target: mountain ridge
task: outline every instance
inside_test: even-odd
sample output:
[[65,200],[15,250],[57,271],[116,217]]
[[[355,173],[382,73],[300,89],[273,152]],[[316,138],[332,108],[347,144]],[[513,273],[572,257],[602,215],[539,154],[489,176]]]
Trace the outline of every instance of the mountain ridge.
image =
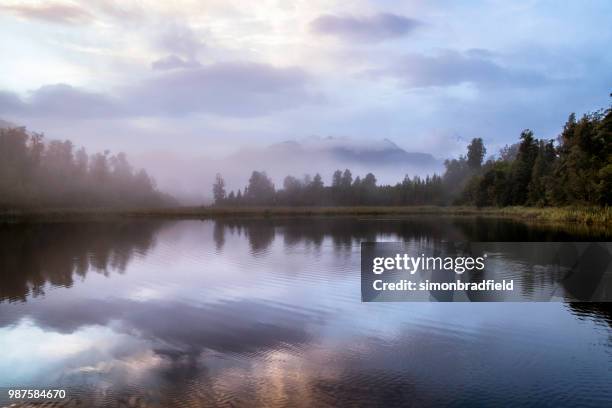
[[340,138],[329,137],[325,138],[312,137],[296,141],[291,139],[269,145],[263,148],[242,149],[230,155],[229,158],[243,158],[247,156],[251,158],[255,155],[264,156],[281,154],[293,156],[316,155],[325,155],[330,159],[342,162],[352,162],[364,164],[375,164],[379,166],[391,166],[399,164],[409,164],[419,166],[435,166],[441,162],[429,153],[419,152],[409,152],[399,146],[394,142],[387,138],[371,141],[357,140],[344,137]]

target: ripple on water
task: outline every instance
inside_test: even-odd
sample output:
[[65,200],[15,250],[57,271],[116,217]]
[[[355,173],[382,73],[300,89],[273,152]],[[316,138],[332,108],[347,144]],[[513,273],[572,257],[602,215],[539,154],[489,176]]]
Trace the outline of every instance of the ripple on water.
[[[360,303],[359,240],[364,239],[406,240],[418,247],[441,239],[469,238],[473,229],[445,220],[410,222],[400,219],[382,223],[314,220],[306,221],[258,220],[213,222],[179,221],[155,228],[93,227],[80,232],[73,227],[64,233],[55,227],[44,251],[34,250],[21,257],[2,252],[0,264],[18,265],[0,280],[0,330],[13,336],[0,336],[3,350],[28,362],[26,348],[57,351],[29,363],[46,372],[61,371],[74,373],[64,378],[72,391],[70,405],[94,407],[131,406],[190,407],[226,406],[433,406],[490,406],[495,405],[612,406],[612,392],[609,381],[612,364],[610,309],[592,305],[520,304]],[[24,318],[47,336],[17,338]],[[530,276],[519,275],[516,282],[531,291],[547,287]],[[104,344],[94,341],[92,327],[106,330]],[[56,338],[70,338],[73,351],[54,343]],[[506,238],[498,224],[491,234]],[[103,367],[94,373],[83,367]],[[33,298],[33,289],[45,292]],[[0,369],[0,379],[9,377]]]

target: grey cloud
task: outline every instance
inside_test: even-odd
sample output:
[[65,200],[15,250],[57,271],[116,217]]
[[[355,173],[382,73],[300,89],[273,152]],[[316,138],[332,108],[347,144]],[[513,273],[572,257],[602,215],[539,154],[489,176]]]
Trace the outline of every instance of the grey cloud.
[[22,99],[14,94],[6,92],[0,93],[0,113],[10,113],[20,115],[71,118],[90,118],[114,116],[120,114],[121,110],[117,101],[110,97],[103,94],[87,91],[64,84],[57,84],[44,86],[31,93],[28,98]]
[[230,117],[253,116],[262,115],[320,101],[321,97],[310,90],[310,77],[300,68],[277,68],[269,65],[252,63],[220,63],[187,70],[174,70],[162,72],[137,84],[122,89],[114,96],[89,91],[62,84],[44,86],[30,93],[28,97],[22,98],[13,93],[0,91],[0,114],[10,114],[22,116],[69,118],[92,118],[154,116],[180,116],[196,113],[210,113]]
[[382,13],[371,16],[365,17],[322,15],[311,22],[310,26],[312,31],[318,34],[333,35],[349,40],[374,42],[406,35],[413,31],[421,23],[417,20],[394,14],[386,13]]
[[186,60],[179,57],[175,55],[169,55],[153,62],[151,65],[154,70],[167,70],[183,68],[187,69],[192,68],[197,68],[202,66],[198,61],[192,60]]
[[309,103],[317,102],[319,98],[309,90],[310,77],[300,68],[278,68],[264,64],[235,62],[237,63],[220,63],[189,70],[175,70],[145,81],[128,91],[131,106],[142,106],[148,113],[162,113],[176,116],[196,112],[205,112],[228,116],[251,116],[260,115]]
[[449,51],[433,56],[418,54],[410,54],[405,56],[388,68],[369,72],[376,76],[384,76],[398,79],[408,88],[443,87],[467,83],[471,83],[482,87],[503,86],[523,87],[528,86],[540,86],[550,81],[547,77],[535,71],[504,67],[490,58],[491,54],[484,50],[471,50],[465,53]]
[[17,15],[22,18],[40,20],[53,23],[66,24],[81,24],[89,22],[92,18],[91,14],[79,6],[58,3],[56,4],[22,5],[0,6],[0,12],[3,11]]
[[172,54],[178,55],[190,59],[194,59],[202,48],[206,47],[204,43],[198,35],[187,25],[174,23],[167,26],[160,37],[158,39],[158,46],[162,49]]
[[13,113],[23,111],[26,107],[22,100],[15,94],[10,92],[4,91],[0,91],[0,113]]

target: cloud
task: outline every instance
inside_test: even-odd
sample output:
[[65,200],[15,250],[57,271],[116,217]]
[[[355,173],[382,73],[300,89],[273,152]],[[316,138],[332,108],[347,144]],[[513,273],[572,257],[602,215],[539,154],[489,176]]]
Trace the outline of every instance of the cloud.
[[313,32],[319,34],[336,36],[351,41],[359,41],[376,42],[392,38],[400,37],[408,34],[421,24],[419,21],[399,15],[387,13],[381,13],[367,17],[342,16],[328,15],[322,15],[311,22],[310,27]]
[[18,95],[11,92],[4,91],[0,91],[0,113],[11,113],[23,111],[25,109],[25,105]]
[[542,86],[551,80],[537,71],[505,67],[492,59],[493,54],[483,50],[470,50],[464,53],[453,51],[447,51],[434,56],[419,54],[410,54],[406,55],[390,66],[383,69],[368,72],[375,76],[391,77],[400,80],[405,87],[412,88],[445,87],[469,83],[484,87],[502,86],[525,87]]
[[310,76],[300,68],[280,68],[269,65],[243,62],[213,64],[186,70],[169,70],[117,91],[114,96],[73,87],[65,84],[47,85],[32,92],[24,99],[11,92],[0,92],[0,114],[73,119],[86,118],[169,116],[179,117],[191,114],[206,113],[232,117],[257,116],[321,101],[321,97],[310,90]]
[[117,19],[119,21],[132,23],[136,21],[141,21],[146,19],[147,13],[147,6],[145,2],[130,2],[118,0],[88,0],[87,5],[96,9],[101,13],[111,18]]
[[52,3],[50,4],[28,5],[22,5],[0,6],[0,11],[5,11],[27,19],[41,20],[47,22],[62,24],[83,24],[88,22],[92,19],[92,15],[82,8],[71,4]]
[[225,116],[254,116],[261,115],[319,101],[319,97],[310,90],[310,76],[300,68],[280,68],[265,64],[245,62],[234,62],[230,63],[219,63],[188,70],[174,70],[144,81],[128,91],[131,106],[140,106],[150,114],[158,113],[177,116],[201,112],[212,113]]
[[120,114],[121,110],[117,101],[110,97],[103,94],[87,91],[64,84],[57,84],[44,86],[32,92],[27,98],[23,99],[14,94],[7,92],[0,92],[0,114],[9,113],[28,116],[72,118],[94,118],[114,116]]
[[163,32],[159,37],[156,44],[163,50],[175,55],[181,56],[190,59],[194,59],[201,50],[206,46],[198,35],[194,32],[192,28],[184,24],[173,23],[167,26]]
[[151,65],[154,70],[167,70],[183,68],[187,69],[192,68],[197,68],[202,66],[198,61],[192,60],[185,60],[175,55],[169,55],[153,62]]

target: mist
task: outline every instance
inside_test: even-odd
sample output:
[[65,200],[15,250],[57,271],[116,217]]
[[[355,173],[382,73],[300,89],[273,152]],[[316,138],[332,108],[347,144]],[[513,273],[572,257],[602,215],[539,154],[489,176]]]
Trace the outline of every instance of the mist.
[[277,189],[282,187],[283,180],[288,174],[301,179],[305,174],[314,177],[318,172],[326,185],[330,185],[333,172],[339,169],[351,169],[354,175],[363,177],[368,173],[374,173],[380,185],[400,183],[406,175],[423,177],[427,175],[440,174],[444,171],[443,160],[435,158],[427,153],[407,152],[389,140],[361,141],[349,138],[324,138],[313,137],[297,141],[288,141],[267,146],[244,148],[223,157],[215,157],[204,155],[196,155],[190,156],[184,153],[154,151],[133,155],[132,160],[136,166],[146,168],[157,183],[159,189],[172,195],[185,205],[209,204],[213,201],[212,188],[216,174],[220,173],[224,178],[228,192],[245,188],[252,171],[264,171],[273,181]]
[[0,209],[48,208],[121,207],[154,207],[174,205],[175,200],[157,189],[154,181],[144,169],[138,169],[133,167],[124,153],[111,154],[108,150],[91,154],[82,147],[77,147],[70,141],[46,140],[42,134],[29,132],[23,127],[0,127]]

